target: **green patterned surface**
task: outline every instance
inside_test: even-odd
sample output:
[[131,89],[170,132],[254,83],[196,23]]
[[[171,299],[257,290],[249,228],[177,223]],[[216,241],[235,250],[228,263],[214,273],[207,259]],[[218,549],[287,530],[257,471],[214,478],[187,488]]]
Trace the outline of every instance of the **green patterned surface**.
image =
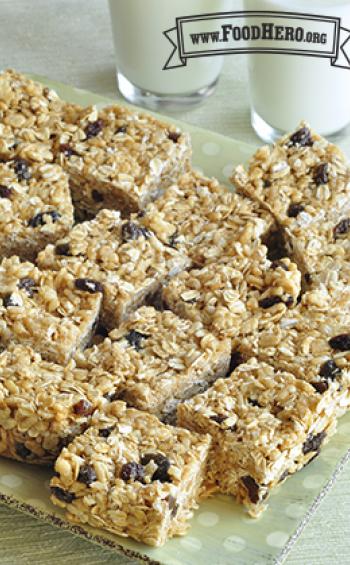
[[[93,536],[95,542],[114,547],[116,551],[124,550],[140,554],[149,559],[169,565],[197,565],[199,560],[205,565],[261,565],[282,560],[291,544],[317,504],[335,479],[336,472],[340,470],[347,456],[348,444],[347,438],[350,431],[350,413],[341,420],[338,432],[315,461],[298,474],[290,479],[272,495],[268,511],[258,520],[249,519],[240,507],[227,497],[216,497],[203,503],[195,514],[188,536],[171,540],[164,548],[152,549],[132,541],[122,539],[104,532],[90,529],[74,532],[82,535]],[[20,509],[47,520],[61,527],[71,528],[64,520],[62,512],[50,503],[48,489],[49,472],[44,469],[35,468],[7,460],[0,459],[0,494],[6,502]],[[190,126],[186,127],[192,134],[195,164],[209,175],[214,175],[226,182],[233,165],[246,160],[254,148],[222,136]],[[109,103],[108,99],[66,86],[45,82],[56,88],[62,97],[73,102],[102,104]]]

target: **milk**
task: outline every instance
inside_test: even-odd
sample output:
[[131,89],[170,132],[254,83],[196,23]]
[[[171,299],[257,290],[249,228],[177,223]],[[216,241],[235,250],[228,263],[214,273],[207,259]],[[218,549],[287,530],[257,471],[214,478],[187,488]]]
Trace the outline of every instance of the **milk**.
[[161,95],[177,95],[190,94],[201,90],[216,81],[220,73],[223,63],[223,56],[199,58],[188,60],[187,66],[169,70],[162,70],[172,51],[172,45],[162,33],[176,25],[176,17],[204,14],[209,12],[228,11],[233,9],[233,0],[110,0],[110,8],[117,66],[118,72],[125,77],[135,86],[140,89]]
[[[269,137],[268,126],[278,130],[291,131],[303,119],[309,122],[315,130],[324,135],[330,135],[339,132],[350,123],[350,70],[332,67],[329,59],[289,55],[251,54],[249,58],[250,95],[253,112],[253,124],[263,138]],[[342,27],[350,28],[350,0],[309,0],[305,1],[275,0],[244,0],[244,10],[263,10],[308,13],[342,18]]]

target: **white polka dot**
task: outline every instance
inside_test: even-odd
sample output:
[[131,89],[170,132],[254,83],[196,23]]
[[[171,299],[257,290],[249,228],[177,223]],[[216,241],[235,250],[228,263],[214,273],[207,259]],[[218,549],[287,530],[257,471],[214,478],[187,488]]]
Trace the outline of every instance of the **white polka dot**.
[[238,553],[244,550],[246,546],[246,541],[242,538],[238,536],[232,535],[234,536],[230,536],[224,540],[223,545],[226,550],[233,553]]
[[190,551],[194,551],[195,552],[201,550],[202,546],[202,545],[201,541],[197,538],[189,536],[185,536],[187,537],[180,539],[180,544],[186,549]]
[[232,163],[230,163],[223,167],[222,172],[225,178],[230,178],[233,172],[234,166]]
[[309,489],[317,489],[324,485],[325,480],[324,476],[320,475],[310,475],[303,480],[303,484],[304,488]]
[[305,507],[303,505],[296,503],[292,503],[286,507],[285,512],[286,515],[291,518],[301,518],[304,514],[306,511]]
[[212,512],[202,512],[202,513],[198,515],[197,519],[199,523],[203,526],[208,527],[212,527],[216,525],[219,521],[219,517],[216,513]]
[[289,535],[284,532],[278,531],[270,533],[266,538],[266,541],[269,546],[280,548],[284,546],[288,540],[289,536]]
[[221,150],[220,146],[217,143],[213,142],[207,142],[203,144],[202,148],[202,152],[206,155],[211,156],[215,156],[219,154]]
[[19,477],[15,475],[9,474],[7,475],[3,475],[0,479],[0,483],[10,488],[17,488],[22,485],[23,481],[20,477]]

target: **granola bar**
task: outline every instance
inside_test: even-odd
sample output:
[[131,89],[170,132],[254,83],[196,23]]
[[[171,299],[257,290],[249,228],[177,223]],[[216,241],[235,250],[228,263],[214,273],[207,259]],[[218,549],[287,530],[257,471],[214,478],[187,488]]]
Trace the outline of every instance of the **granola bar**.
[[267,324],[284,316],[287,309],[295,306],[301,290],[301,275],[296,266],[287,258],[277,262],[270,262],[263,252],[254,259],[239,256],[235,257],[228,263],[215,264],[215,271],[212,264],[180,274],[173,278],[163,290],[163,302],[179,315],[195,322],[200,322],[218,337],[232,338],[240,334],[240,330],[248,322],[253,329],[258,330]]
[[45,359],[55,362],[66,364],[75,351],[87,345],[97,322],[102,298],[102,286],[96,280],[85,278],[77,278],[63,269],[56,272],[48,271],[40,271],[34,264],[27,262],[20,262],[19,257],[13,256],[2,261],[0,265],[0,345],[5,346],[13,342],[29,345],[42,354]]
[[225,376],[229,368],[231,350],[229,340],[219,340],[205,330],[200,322],[193,323],[179,318],[170,311],[159,312],[152,307],[143,307],[134,313],[130,319],[122,324],[118,329],[112,331],[103,342],[88,349],[76,356],[77,365],[87,368],[100,367],[119,378],[121,385],[117,392],[118,396],[127,402],[130,406],[165,417],[170,417],[178,402],[205,388],[217,378]]
[[[312,385],[315,391],[327,402],[334,405],[339,417],[350,407],[350,315],[345,307],[342,298],[339,302],[323,289],[306,292],[303,296],[301,304],[297,307],[289,311],[278,321],[267,324],[259,331],[248,332],[237,339],[235,345],[243,357],[258,356],[260,360],[267,362],[278,369],[289,371],[296,377]],[[350,302],[349,290],[345,304]]]
[[300,128],[291,135],[285,136],[273,146],[266,146],[259,149],[252,158],[247,172],[239,165],[231,179],[238,190],[261,204],[273,214],[283,228],[292,254],[306,275],[315,272],[319,260],[342,234],[350,229],[349,215],[350,211],[350,169],[346,159],[340,149],[310,130],[306,124],[301,124]]
[[38,265],[42,268],[56,270],[63,267],[79,278],[92,278],[102,284],[104,291],[101,323],[109,328],[114,328],[145,302],[147,296],[157,291],[165,279],[178,273],[189,264],[188,259],[173,248],[163,245],[153,233],[134,221],[122,220],[118,211],[103,210],[92,220],[76,225],[66,238],[57,242],[56,246],[50,245],[38,255]]
[[8,70],[0,75],[0,156],[8,158],[15,155],[18,144],[22,142],[34,150],[34,146],[40,149],[41,154],[45,153],[48,161],[52,160],[51,146],[52,142],[50,137],[61,121],[64,104],[59,98],[55,91],[12,70]]
[[211,389],[178,406],[178,424],[199,433],[209,433],[213,440],[213,447],[209,462],[208,480],[216,483],[216,487],[220,492],[232,495],[247,508],[250,515],[257,516],[265,507],[264,502],[274,487],[308,463],[319,453],[321,447],[336,430],[336,421],[333,410],[324,403],[322,397],[307,383],[287,372],[275,370],[269,365],[253,359],[249,363],[238,366],[229,378],[218,380]]
[[95,107],[83,108],[66,104],[62,122],[62,131],[55,137],[54,150],[60,163],[70,176],[73,201],[80,215],[91,217],[103,208],[118,209],[125,215],[133,211],[143,210],[146,204],[161,194],[162,190],[174,182],[189,166],[191,151],[189,135],[169,124],[160,121],[148,114],[136,113],[120,106],[111,106],[98,111]]
[[180,178],[177,184],[172,186],[158,199],[146,207],[145,214],[140,220],[144,226],[154,231],[163,242],[185,252],[197,266],[216,261],[237,252],[249,256],[254,253],[254,245],[260,243],[261,238],[270,228],[273,222],[272,216],[255,203],[248,199],[231,192],[216,180],[205,177],[195,171],[191,171]]
[[22,158],[16,158],[0,164],[0,256],[19,255],[22,259],[33,260],[39,251],[47,245],[66,235],[73,224],[73,210],[67,176],[59,166],[55,164],[30,162]]
[[55,465],[56,476],[51,481],[52,502],[66,510],[66,518],[75,523],[87,523],[95,527],[102,528],[124,537],[129,537],[152,546],[161,546],[168,538],[185,534],[196,503],[204,472],[210,441],[208,436],[194,434],[182,429],[164,425],[155,417],[133,409],[128,409],[123,402],[113,402],[105,412],[93,418],[94,425],[62,451]]
[[85,430],[94,411],[108,403],[108,396],[114,393],[118,381],[99,368],[88,371],[76,368],[74,362],[70,361],[66,367],[43,360],[40,354],[28,346],[12,344],[0,354],[0,455],[34,464],[48,464],[55,460],[63,446]]

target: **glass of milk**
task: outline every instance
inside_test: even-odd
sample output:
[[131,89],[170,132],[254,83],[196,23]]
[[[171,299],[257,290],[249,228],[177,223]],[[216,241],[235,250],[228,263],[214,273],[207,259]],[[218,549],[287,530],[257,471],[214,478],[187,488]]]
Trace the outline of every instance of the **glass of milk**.
[[233,9],[233,0],[109,0],[116,59],[118,87],[121,93],[128,101],[154,109],[179,110],[188,108],[202,101],[214,91],[223,65],[223,56],[189,59],[186,66],[167,70],[162,70],[172,51],[172,45],[162,33],[176,26],[176,17],[192,16],[214,12],[229,11]]
[[[331,66],[330,59],[295,55],[249,54],[249,74],[252,124],[256,132],[264,141],[272,142],[282,134],[293,130],[301,120],[306,120],[317,133],[327,136],[341,136],[350,122],[350,69],[344,69]],[[338,17],[342,19],[341,26],[350,29],[350,0],[244,0],[244,10],[261,10],[308,13],[316,15]],[[287,19],[284,25],[288,25]]]

